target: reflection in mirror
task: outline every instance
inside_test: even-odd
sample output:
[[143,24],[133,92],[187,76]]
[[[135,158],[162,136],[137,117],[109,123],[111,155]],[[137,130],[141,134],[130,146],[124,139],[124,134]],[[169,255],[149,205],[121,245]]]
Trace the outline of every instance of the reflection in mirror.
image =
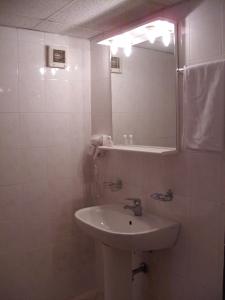
[[111,72],[112,106],[113,134],[114,144],[129,144],[166,147],[176,147],[176,65],[174,24],[161,20],[160,19],[115,37],[107,41],[111,47]]

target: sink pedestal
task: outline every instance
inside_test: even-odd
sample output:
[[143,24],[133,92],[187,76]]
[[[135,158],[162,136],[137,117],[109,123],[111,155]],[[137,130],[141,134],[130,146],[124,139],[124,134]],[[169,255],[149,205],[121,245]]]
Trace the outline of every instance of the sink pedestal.
[[[80,209],[75,214],[76,220],[83,231],[102,243],[104,260],[105,300],[132,300],[132,251],[136,250],[141,251],[158,250],[172,247],[176,241],[179,229],[179,224],[175,222],[150,214],[144,214],[139,217],[134,216],[130,211],[125,210],[121,204],[112,205],[107,205],[97,206]],[[138,299],[142,299],[138,295]]]
[[104,286],[105,300],[132,300],[132,276],[131,272],[132,262],[132,251],[125,251],[117,249],[107,246],[103,244],[104,268]]

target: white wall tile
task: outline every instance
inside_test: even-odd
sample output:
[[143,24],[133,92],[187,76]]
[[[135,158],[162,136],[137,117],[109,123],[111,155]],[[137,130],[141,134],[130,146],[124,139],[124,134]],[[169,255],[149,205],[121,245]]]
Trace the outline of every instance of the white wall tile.
[[[87,103],[85,103],[85,89],[86,87],[83,80],[73,80],[75,81],[70,81],[69,88],[69,92],[71,101],[70,108],[70,112],[81,113],[83,113],[85,106],[90,105],[90,100],[89,100],[89,104]],[[89,94],[87,95],[86,96],[86,102],[88,101],[87,98],[88,97],[89,99]],[[90,90],[90,88],[86,88],[89,90]]]
[[84,95],[83,93],[84,101],[84,111],[86,112],[90,112],[91,114],[91,95],[90,80],[86,80],[83,82],[84,86]]
[[8,149],[10,148],[1,148],[0,151],[0,186],[18,184],[18,183],[22,183],[24,180],[24,171],[25,173],[24,167],[24,163],[22,155],[22,151],[20,149],[16,148]]
[[[70,67],[70,73],[71,71],[73,75],[73,79],[75,80],[84,79],[82,78],[82,74],[85,70],[84,68],[83,70],[84,64],[84,52],[82,49],[78,48],[69,48],[69,50],[67,54],[67,60],[68,64]],[[81,67],[82,65],[82,69]]]
[[71,163],[72,161],[72,154],[71,147],[68,145],[60,145],[62,146],[53,147],[49,148],[47,153],[48,157],[48,166],[47,164],[48,172],[48,176],[51,177],[68,178],[72,178],[73,176],[73,172],[75,172]]
[[1,113],[0,116],[0,148],[9,148],[13,149],[14,148],[18,148],[21,144],[21,139],[20,120],[20,115],[17,113]]
[[[105,78],[107,79],[98,80],[98,81],[92,79],[91,88],[91,95],[92,103],[91,101],[92,117],[92,132],[95,133],[103,133],[112,135],[112,110],[110,102],[111,102],[111,97],[109,79]],[[99,86],[101,86],[101,89],[99,89]],[[109,105],[105,104],[108,103]]]
[[16,41],[17,39],[17,29],[9,27],[5,27],[1,26],[0,29],[0,39],[5,41],[8,40],[12,40]]
[[[13,252],[15,256],[16,251],[19,255],[19,253],[23,247],[22,243],[23,229],[23,225],[21,221],[22,220],[16,220],[13,222],[12,220],[8,221],[1,221],[0,224],[1,228],[0,235],[1,244],[0,255],[8,252],[9,254]],[[10,256],[8,256],[7,260],[8,260]],[[1,291],[2,293],[3,285],[2,287]],[[9,260],[8,263],[10,263]]]
[[[52,234],[50,226],[50,219],[48,219],[42,218],[41,222],[35,218],[31,219],[24,218],[23,222],[22,223],[22,232],[21,241],[23,252],[27,253],[31,250],[38,250],[51,244],[52,240]],[[41,283],[37,282],[37,286]]]
[[21,209],[22,206],[21,203],[23,201],[22,192],[22,185],[12,185],[8,186],[1,186],[0,189],[0,200],[1,198],[0,205],[1,214],[0,217],[0,221],[9,221],[13,222],[17,220],[20,220],[23,215]]
[[70,96],[70,85],[69,81],[63,80],[59,80],[55,79],[57,80],[47,80],[46,83],[46,110],[50,112],[70,112],[70,111],[72,100]]
[[54,45],[54,46],[58,45],[59,46],[67,46],[69,42],[69,37],[64,35],[53,34],[49,33],[44,33],[45,37],[45,43],[50,46]]
[[48,143],[52,146],[61,145],[70,143],[71,136],[70,135],[70,126],[71,114],[67,113],[51,113],[53,114],[49,114],[48,120],[50,127],[50,143]]
[[[163,177],[162,179],[164,183],[167,187],[172,189],[176,195],[184,196],[188,196],[190,193],[190,187],[188,184],[188,155],[185,153],[181,153],[177,156],[169,156],[164,158],[163,163]],[[179,180],[176,179],[179,178]]]
[[[86,191],[83,179],[83,174],[84,163],[83,152],[90,134],[90,58],[89,41],[44,33],[0,27],[0,54],[2,58],[0,77],[0,220],[0,245],[1,243],[0,256],[1,265],[0,272],[0,298],[24,300],[25,298],[40,299],[43,295],[46,300],[52,298],[59,300],[78,294],[80,288],[91,287],[85,278],[86,270],[81,280],[74,280],[75,270],[82,269],[86,261],[93,261],[93,250],[82,236],[78,230],[74,230],[74,211],[86,204]],[[46,67],[45,54],[45,45],[66,45],[70,69],[54,69]],[[59,269],[61,258],[54,253],[65,244],[63,253],[70,253],[71,267],[68,262],[62,262],[63,268],[63,276]],[[66,236],[77,240],[79,245],[77,249],[73,243],[64,243]],[[19,263],[11,258],[13,252],[16,257],[20,257]],[[90,177],[86,178],[85,186],[89,185]],[[81,261],[80,252],[84,253]],[[16,266],[10,264],[12,259]],[[55,271],[57,265],[57,277]]]
[[30,148],[29,147],[22,149],[23,159],[24,160],[25,182],[29,182],[36,181],[43,179],[47,180],[47,150],[46,148],[38,147],[34,147]]
[[[223,217],[223,211],[221,211],[221,206],[212,202],[202,199],[192,198],[191,204],[189,232],[190,236],[189,242],[190,258],[190,270],[196,269],[193,274],[191,270],[191,275],[193,282],[197,281],[201,285],[207,285],[209,289],[209,292],[214,289],[214,294],[216,290],[218,290],[221,284],[218,280],[219,271],[221,267],[219,264],[220,260],[219,247],[219,243],[224,237],[224,227],[220,225],[222,225],[221,220]],[[209,242],[211,245],[209,248]]]
[[188,162],[187,160],[188,166],[188,178],[189,195],[196,198],[205,199],[206,201],[210,201],[220,203],[222,202],[221,183],[221,173],[222,169],[221,160],[221,155],[202,153],[188,153]]
[[23,267],[27,284],[26,292],[28,296],[35,299],[39,299],[44,294],[41,291],[45,290],[45,299],[52,297],[52,290],[48,287],[52,286],[52,278],[53,274],[52,265],[52,247],[44,247],[38,250],[28,251],[26,256],[24,258],[23,263]]
[[[82,114],[78,111],[77,113],[73,113],[70,117],[69,123],[70,131],[70,136],[73,142],[75,142],[83,137],[82,132],[86,123],[86,121],[84,122],[83,118],[84,118],[83,114]],[[88,122],[88,119],[87,120]]]
[[35,43],[42,44],[44,43],[44,39],[45,37],[43,32],[37,31],[28,30],[22,29],[18,29],[18,40],[21,41]]
[[46,108],[45,97],[45,83],[43,79],[41,74],[38,74],[38,69],[36,73],[27,71],[27,74],[23,73],[24,74],[20,76],[18,84],[18,91],[20,112],[45,112]]
[[85,39],[82,39],[74,37],[68,37],[68,45],[72,48],[85,49],[87,50],[88,48],[90,51],[90,41]]
[[206,61],[214,60],[220,58],[222,54],[222,30],[221,26],[222,16],[222,1],[218,0],[214,1],[207,0],[197,3],[195,0],[190,8],[194,10],[189,14],[187,20],[190,27],[190,46],[189,63],[193,64]]
[[[23,294],[24,291],[26,286],[26,282],[24,268],[23,269],[24,261],[24,254],[17,252],[17,255],[15,255],[15,252],[8,252],[7,255],[5,254],[0,255],[1,267],[2,265],[0,274],[1,282],[3,283],[1,291],[1,294],[4,298],[9,297],[13,298],[18,296],[19,295]],[[22,298],[18,297],[19,300],[22,300]]]
[[[19,107],[19,104],[17,90],[17,75],[15,74],[14,73],[11,77],[10,74],[7,77],[3,78],[5,77],[1,76],[0,81],[0,86],[1,84],[0,91],[0,112],[17,112]],[[9,79],[9,78],[11,78],[10,82]]]
[[20,205],[22,212],[23,220],[27,222],[31,221],[32,223],[35,219],[36,222],[42,222],[42,221],[46,222],[46,220],[51,218],[53,209],[54,203],[48,199],[48,183],[46,179],[46,175],[39,179],[31,182],[31,181],[22,185],[22,200],[20,204]]
[[[111,75],[110,74],[109,69],[110,71],[110,52],[108,48],[109,47],[107,47],[100,45],[97,44],[96,41],[93,40],[91,43],[91,60],[92,66],[91,73],[91,78],[96,80],[108,78],[109,79]],[[101,72],[97,72],[100,71],[101,69]]]
[[12,38],[4,40],[0,49],[0,53],[2,60],[1,70],[0,77],[0,112],[14,112],[18,111],[18,101],[17,90],[18,68],[17,43],[17,39],[13,40]]
[[55,80],[67,80],[67,82],[70,78],[70,72],[66,70],[68,69],[54,68],[49,67],[45,68],[45,77],[46,79]]
[[21,124],[22,140],[22,144],[23,146],[36,147],[45,147],[50,145],[50,129],[49,118],[48,114],[36,113],[23,113],[25,114],[21,114]]
[[18,57],[20,72],[25,72],[25,73],[30,69],[34,72],[40,71],[39,70],[40,68],[45,67],[45,49],[44,45],[35,44],[35,48],[33,42],[21,41],[19,41],[18,48]]

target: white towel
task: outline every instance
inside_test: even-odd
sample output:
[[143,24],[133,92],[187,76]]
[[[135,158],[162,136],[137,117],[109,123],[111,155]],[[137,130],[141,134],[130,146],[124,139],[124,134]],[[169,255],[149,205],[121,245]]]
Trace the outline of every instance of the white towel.
[[184,129],[183,142],[185,147],[190,149],[212,151],[224,151],[224,146],[225,124],[224,118],[225,112],[224,106],[225,100],[225,61],[219,61],[211,63],[187,67],[184,69],[184,100],[183,111]]

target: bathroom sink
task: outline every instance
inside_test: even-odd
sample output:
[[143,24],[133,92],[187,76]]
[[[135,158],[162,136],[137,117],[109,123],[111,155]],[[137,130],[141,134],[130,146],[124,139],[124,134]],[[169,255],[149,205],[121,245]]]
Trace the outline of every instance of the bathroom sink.
[[95,239],[106,245],[123,250],[137,250],[144,251],[164,249],[172,247],[175,243],[179,232],[179,223],[151,214],[143,214],[143,216],[134,216],[132,212],[124,209],[122,205],[102,205],[100,206],[95,206],[81,209],[76,212],[75,217],[81,229]]

